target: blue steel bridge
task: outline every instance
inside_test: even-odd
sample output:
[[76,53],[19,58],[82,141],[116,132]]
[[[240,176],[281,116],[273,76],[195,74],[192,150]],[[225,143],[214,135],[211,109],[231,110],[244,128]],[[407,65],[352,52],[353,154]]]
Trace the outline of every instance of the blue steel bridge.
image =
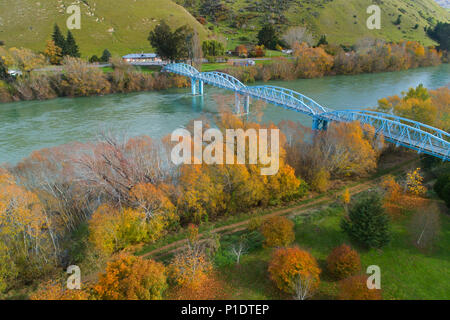
[[266,85],[262,86],[247,86],[231,75],[219,72],[200,72],[190,65],[182,63],[173,63],[165,66],[162,70],[191,78],[192,95],[203,94],[205,84],[234,91],[236,112],[240,114],[241,106],[241,97],[243,97],[243,105],[245,113],[249,112],[251,98],[257,99],[308,115],[313,119],[313,130],[326,130],[330,121],[345,122],[359,121],[361,125],[368,124],[374,127],[377,134],[382,134],[386,140],[398,146],[403,146],[415,150],[419,153],[425,153],[439,158],[445,161],[450,161],[450,134],[442,130],[411,120],[393,115],[365,110],[333,110],[322,106],[313,100],[298,92],[280,87]]

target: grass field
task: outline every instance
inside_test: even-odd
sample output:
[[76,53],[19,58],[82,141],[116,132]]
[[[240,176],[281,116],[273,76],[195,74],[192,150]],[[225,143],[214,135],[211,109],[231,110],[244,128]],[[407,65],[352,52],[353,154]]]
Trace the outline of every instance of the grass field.
[[[147,39],[149,32],[164,18],[172,28],[187,24],[196,29],[202,39],[206,38],[208,33],[201,24],[182,7],[169,0],[141,0],[137,1],[125,0],[88,0],[80,3],[81,11],[81,29],[73,32],[83,56],[88,57],[96,53],[99,57],[106,47],[113,54],[123,55],[128,53],[149,52],[153,51]],[[61,29],[66,32],[66,21],[69,16],[64,10],[75,1],[71,0],[42,0],[38,1],[26,0],[1,0],[0,5],[0,40],[4,40],[6,46],[26,47],[39,51],[44,51],[46,40],[50,39],[54,23],[58,23]]]
[[[389,245],[381,250],[365,250],[357,248],[361,256],[363,271],[370,265],[378,265],[381,269],[381,283],[384,299],[450,299],[450,253],[448,249],[450,245],[450,216],[442,211],[441,216],[441,231],[432,252],[424,253],[413,246],[408,230],[410,216],[406,216],[401,220],[392,222],[393,240]],[[229,291],[233,298],[240,299],[277,299],[290,297],[278,291],[268,277],[267,269],[272,249],[265,249],[259,246],[242,258],[241,266],[237,268],[233,266],[224,266],[219,270],[222,277],[233,289]],[[307,250],[317,259],[322,270],[325,270],[325,262],[326,258],[333,248],[343,243],[350,243],[346,235],[341,232],[339,224],[344,214],[343,208],[338,206],[330,206],[316,211],[308,217],[300,216],[295,219],[296,244]],[[320,288],[314,299],[335,299],[338,291],[338,283],[330,278],[325,271],[322,271]],[[221,245],[226,247],[231,239],[224,238]]]
[[[81,8],[81,29],[73,31],[83,56],[100,55],[105,47],[114,54],[121,55],[132,52],[149,52],[153,51],[147,39],[149,33],[163,18],[174,28],[187,23],[197,31],[202,39],[209,37],[221,39],[226,45],[227,49],[232,49],[243,43],[255,43],[258,30],[273,17],[270,6],[264,5],[265,0],[230,0],[226,2],[232,13],[231,17],[217,23],[208,22],[204,27],[183,7],[170,0],[141,0],[137,1],[125,0],[91,0],[78,2]],[[438,21],[450,21],[450,12],[440,7],[432,0],[397,0],[383,1],[380,5],[382,12],[382,30],[368,30],[366,26],[367,14],[367,7],[372,4],[372,0],[335,0],[330,2],[318,0],[300,0],[289,5],[281,14],[286,18],[287,22],[279,25],[281,33],[289,26],[306,25],[312,32],[317,40],[324,33],[330,42],[353,44],[360,38],[368,36],[380,37],[390,41],[409,40],[418,40],[427,45],[434,44],[425,34],[423,28]],[[0,40],[4,41],[6,46],[27,47],[37,51],[44,51],[45,43],[50,37],[55,22],[62,28],[66,32],[66,21],[69,16],[65,9],[75,1],[71,0],[43,0],[39,1],[25,0],[2,0],[0,4]],[[244,18],[245,23],[237,28],[233,23],[239,17]],[[400,13],[403,20],[399,26],[392,24]],[[279,52],[268,52],[268,56],[277,56]],[[253,4],[253,9],[249,9],[249,4]]]
[[[442,8],[432,0],[395,0],[383,1],[379,3],[381,10],[381,30],[369,30],[366,25],[368,17],[367,8],[373,4],[373,0],[339,0],[329,1],[313,0],[292,2],[287,8],[279,13],[273,13],[271,7],[263,4],[270,2],[262,0],[255,1],[237,0],[230,0],[228,7],[234,12],[233,21],[222,21],[213,26],[216,32],[222,35],[226,41],[228,49],[234,48],[237,44],[256,41],[256,35],[261,26],[271,20],[276,20],[278,16],[283,15],[287,21],[278,25],[282,31],[290,26],[305,25],[310,29],[317,41],[320,35],[326,35],[330,42],[349,44],[353,44],[359,39],[367,36],[384,38],[389,41],[416,40],[428,45],[434,43],[425,35],[424,28],[438,21],[449,21],[450,17],[448,10]],[[245,21],[241,27],[237,28],[232,26],[233,22],[240,18]],[[401,22],[398,26],[393,23],[397,18],[401,14]],[[249,9],[249,4],[253,4],[253,10]]]

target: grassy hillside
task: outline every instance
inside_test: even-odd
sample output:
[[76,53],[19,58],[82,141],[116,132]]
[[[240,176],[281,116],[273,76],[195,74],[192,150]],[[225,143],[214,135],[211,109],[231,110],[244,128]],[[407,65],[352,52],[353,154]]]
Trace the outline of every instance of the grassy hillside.
[[[380,37],[389,41],[408,40],[418,40],[427,45],[434,43],[425,35],[424,27],[431,25],[438,21],[449,21],[450,17],[449,12],[442,8],[433,0],[341,0],[230,0],[222,1],[227,11],[217,17],[211,17],[202,10],[199,0],[194,0],[195,5],[187,8],[193,15],[206,15],[208,21],[214,25],[216,32],[224,34],[228,41],[228,47],[232,47],[243,39],[248,38],[248,41],[254,41],[261,25],[269,21],[275,24],[282,32],[290,26],[305,24],[312,32],[317,40],[321,34],[326,34],[329,40],[337,43],[352,44],[362,37],[369,36]],[[369,15],[365,12],[370,4],[378,4],[382,11],[382,30],[367,30],[366,22]],[[393,23],[397,18],[401,14],[401,24],[397,26]],[[182,5],[187,0],[176,0]]]
[[[55,21],[65,30],[68,16],[66,9],[71,3],[78,2],[82,10],[81,29],[73,31],[83,55],[101,54],[102,50],[108,48],[112,53],[122,54],[152,50],[147,40],[148,34],[162,19],[166,19],[171,26],[176,27],[186,23],[195,28],[203,39],[209,36],[216,36],[227,42],[227,47],[232,48],[237,44],[256,41],[256,34],[263,24],[269,21],[274,22],[281,33],[290,26],[306,24],[317,39],[322,34],[326,34],[330,42],[352,44],[362,37],[369,36],[380,37],[390,41],[407,40],[417,40],[429,45],[434,43],[425,35],[423,28],[438,21],[449,21],[450,13],[440,6],[433,0],[247,0],[221,0],[226,9],[219,17],[214,18],[201,11],[201,0],[77,0],[1,0],[0,5],[0,40],[4,40],[7,46],[27,47],[37,50],[43,50],[47,39],[49,39]],[[382,10],[382,30],[367,30],[366,25],[367,15],[366,10],[371,3],[379,3]],[[193,17],[206,16],[208,24],[204,27]],[[401,13],[401,24],[397,26],[393,23]],[[181,7],[187,3],[193,6]]]
[[177,27],[183,24],[188,24],[197,30],[202,38],[206,37],[207,33],[201,24],[196,21],[184,8],[169,0],[86,0],[82,1],[66,0],[1,0],[0,5],[0,40],[5,41],[6,46],[28,47],[37,50],[43,50],[45,46],[45,41],[50,38],[54,23],[57,22],[62,29],[66,31],[66,21],[69,16],[66,12],[66,7],[77,1],[81,8],[81,30],[72,30],[84,56],[95,54],[101,54],[104,48],[108,48],[114,54],[124,54],[132,52],[151,51],[151,47],[147,39],[149,31],[157,25],[161,19],[166,19],[171,26]]

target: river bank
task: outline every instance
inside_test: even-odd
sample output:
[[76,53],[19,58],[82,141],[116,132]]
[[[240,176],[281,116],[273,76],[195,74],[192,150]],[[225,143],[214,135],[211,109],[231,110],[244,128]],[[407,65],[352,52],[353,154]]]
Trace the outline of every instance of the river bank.
[[[175,129],[187,125],[189,121],[203,116],[211,117],[217,114],[219,106],[226,104],[224,97],[229,97],[232,104],[234,96],[228,91],[208,86],[204,96],[192,96],[187,88],[176,88],[158,91],[114,94],[101,96],[73,98],[59,98],[42,101],[26,101],[2,104],[0,108],[0,163],[7,162],[13,164],[30,155],[32,151],[59,145],[74,141],[85,142],[95,140],[99,132],[106,129],[129,136],[147,135],[156,138],[166,135]],[[422,83],[426,88],[433,89],[448,85],[450,81],[450,64],[444,64],[436,67],[412,69],[408,71],[328,77],[313,79],[300,79],[292,81],[269,81],[270,85],[281,86],[300,92],[327,107],[338,110],[353,109],[376,106],[379,99],[398,94]],[[277,122],[288,119],[296,119],[309,126],[310,119],[302,114],[271,105],[265,105],[262,120]],[[256,102],[252,101],[251,116],[254,116]]]

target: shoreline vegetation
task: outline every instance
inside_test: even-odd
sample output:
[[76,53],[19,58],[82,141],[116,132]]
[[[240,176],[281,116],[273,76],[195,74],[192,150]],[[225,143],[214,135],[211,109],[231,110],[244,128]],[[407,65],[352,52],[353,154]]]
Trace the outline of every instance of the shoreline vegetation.
[[[112,67],[105,72],[100,68],[94,67],[87,62],[75,57],[64,57],[60,71],[35,71],[45,64],[45,57],[30,50],[13,48],[7,51],[1,48],[0,56],[6,65],[19,65],[23,75],[16,78],[6,75],[0,76],[0,102],[8,102],[34,100],[44,100],[60,97],[76,97],[158,90],[173,88],[188,87],[190,84],[187,78],[158,72],[142,72],[117,57],[111,58],[110,62]],[[448,62],[447,52],[439,52],[433,47],[425,47],[415,41],[407,41],[395,44],[373,39],[363,39],[355,45],[355,50],[345,52],[341,47],[327,44],[316,47],[311,47],[305,43],[301,44],[295,43],[293,47],[293,57],[274,57],[269,63],[257,64],[253,66],[218,67],[217,71],[227,73],[246,83],[258,81],[307,79],[338,75],[349,75],[406,70],[414,68],[434,66]]]
[[[263,282],[265,288],[256,287],[241,297],[248,298],[255,294],[275,298],[292,298],[290,288],[276,288],[267,279],[267,264],[274,246],[290,248],[291,243],[308,246],[312,261],[317,258],[324,259],[334,247],[350,242],[366,264],[373,262],[373,256],[382,246],[390,255],[403,248],[417,251],[423,264],[426,256],[448,238],[437,238],[441,231],[440,215],[446,222],[443,209],[433,209],[433,224],[427,223],[428,202],[441,197],[450,207],[450,199],[445,198],[449,185],[448,165],[430,157],[422,157],[423,172],[416,167],[418,157],[411,152],[389,145],[369,126],[362,127],[357,123],[333,123],[328,130],[313,135],[311,129],[293,121],[263,124],[252,118],[245,120],[227,111],[227,99],[218,96],[217,101],[222,112],[207,123],[206,127],[254,129],[280,128],[280,169],[274,176],[260,176],[261,165],[174,165],[169,158],[174,145],[169,136],[159,139],[144,136],[127,139],[105,133],[95,142],[73,143],[36,151],[15,166],[0,168],[0,214],[0,227],[0,297],[18,297],[37,299],[207,299],[236,296],[238,291],[227,288],[226,282],[239,289],[239,259],[233,255],[242,248],[242,271],[247,269],[252,258],[259,273],[254,280]],[[421,86],[411,89],[401,97],[395,96],[380,100],[378,108],[445,127],[450,123],[435,122],[439,114],[449,121],[447,107],[450,100],[450,89],[446,88],[430,91]],[[367,205],[375,209],[374,227],[383,231],[372,239],[376,245],[362,243],[353,233],[358,227],[358,209]],[[266,212],[286,208],[300,202],[311,210],[310,214],[288,217],[273,217],[273,223],[269,223],[260,216]],[[80,266],[84,279],[82,290],[68,291],[61,285],[66,280],[65,268],[70,265]],[[320,275],[321,284],[313,294],[316,298],[341,296],[334,289],[338,283],[327,276],[328,269],[319,264],[326,276]],[[228,223],[249,220],[236,235],[209,233],[208,226]],[[328,230],[309,225],[317,217],[332,224],[333,234],[324,233],[321,242],[315,244],[309,240],[317,233]],[[142,277],[129,282],[127,277],[116,279],[115,269],[121,265],[126,266],[126,272]],[[147,282],[148,271],[139,271],[141,267],[156,270],[160,276],[156,284]],[[164,246],[185,237],[187,245],[173,252]],[[347,232],[339,227],[340,221],[348,219],[347,215],[354,218]],[[157,292],[155,296],[133,296],[134,292]],[[110,283],[119,283],[131,290],[119,291]],[[434,194],[429,183],[437,178],[439,182]],[[159,257],[144,256],[160,247]],[[368,190],[377,197],[355,194]],[[407,229],[407,236],[397,233],[399,227]],[[388,298],[396,298],[388,283]],[[392,243],[386,246],[390,239],[391,222],[394,236]],[[412,166],[402,169],[406,158]],[[197,273],[194,277],[181,270]],[[194,130],[192,122],[185,128]],[[434,117],[423,118],[433,112]]]

